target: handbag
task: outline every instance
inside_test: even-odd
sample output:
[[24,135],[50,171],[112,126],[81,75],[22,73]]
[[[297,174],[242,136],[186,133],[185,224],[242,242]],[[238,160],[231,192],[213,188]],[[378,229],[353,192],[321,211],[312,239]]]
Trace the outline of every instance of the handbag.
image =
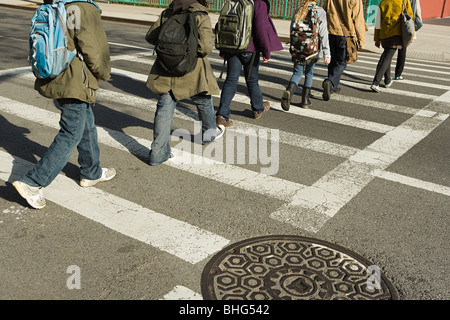
[[401,20],[402,38],[402,42],[403,48],[405,48],[409,46],[413,40],[414,38],[415,33],[415,29],[413,20],[409,14],[408,14],[405,3],[405,0],[403,0],[402,7]]
[[347,63],[350,64],[356,62],[358,59],[358,52],[359,46],[358,41],[357,41],[355,36],[346,36],[346,44],[347,42],[346,51],[347,52],[346,59]]

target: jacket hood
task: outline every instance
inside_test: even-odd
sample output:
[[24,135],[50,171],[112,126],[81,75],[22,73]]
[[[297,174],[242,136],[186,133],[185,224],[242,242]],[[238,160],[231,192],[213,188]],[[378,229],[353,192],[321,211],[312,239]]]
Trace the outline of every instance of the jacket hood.
[[207,1],[205,0],[175,0],[168,6],[174,11],[172,12],[176,12],[186,10],[193,4],[198,3],[206,7],[207,7]]

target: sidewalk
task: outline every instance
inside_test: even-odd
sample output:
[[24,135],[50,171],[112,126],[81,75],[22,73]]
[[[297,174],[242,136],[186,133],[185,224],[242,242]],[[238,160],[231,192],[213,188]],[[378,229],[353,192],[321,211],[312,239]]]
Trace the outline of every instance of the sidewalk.
[[[426,21],[423,27],[419,30],[416,41],[407,49],[407,57],[429,60],[446,61],[450,61],[450,17],[443,19],[439,19],[438,23],[434,23],[435,20]],[[98,1],[97,3],[102,11],[102,16],[104,20],[141,24],[150,26],[154,22],[155,22],[164,8],[158,8],[143,6],[137,6],[118,4],[109,4],[105,2]],[[44,1],[20,0],[0,0],[0,6],[34,10]],[[289,20],[273,19],[276,29],[283,44],[289,40]],[[369,26],[369,30],[366,34],[366,43],[364,50],[381,54],[382,50],[375,47],[373,39],[374,29]],[[218,20],[218,14],[214,13],[210,13],[213,27]]]

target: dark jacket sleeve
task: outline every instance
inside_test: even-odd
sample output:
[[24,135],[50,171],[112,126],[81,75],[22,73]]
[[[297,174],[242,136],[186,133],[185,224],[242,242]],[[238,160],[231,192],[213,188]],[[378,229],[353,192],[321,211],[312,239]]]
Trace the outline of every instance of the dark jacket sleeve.
[[82,17],[80,27],[76,32],[75,39],[78,48],[81,52],[86,65],[95,77],[106,81],[110,79],[110,73],[111,71],[109,47],[105,31],[104,30],[99,10],[93,6],[92,6],[91,10],[85,12],[84,16]]

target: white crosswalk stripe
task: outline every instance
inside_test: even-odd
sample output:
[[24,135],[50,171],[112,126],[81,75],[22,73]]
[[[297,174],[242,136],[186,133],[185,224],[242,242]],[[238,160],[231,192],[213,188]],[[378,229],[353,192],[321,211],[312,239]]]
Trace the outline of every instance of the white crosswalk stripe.
[[[74,181],[60,174],[45,190],[45,195],[47,199],[118,232],[153,246],[176,256],[190,263],[196,263],[206,258],[228,244],[229,240],[196,227],[156,212],[129,201],[105,192],[96,188],[80,188]],[[0,179],[12,182],[16,180],[31,168],[32,164],[24,160],[0,151]]]
[[[207,161],[204,157],[181,150],[175,159],[164,164],[231,187],[266,195],[284,201],[284,205],[270,214],[271,218],[311,232],[318,232],[322,226],[376,177],[449,196],[449,188],[385,171],[389,166],[429,134],[448,118],[448,113],[439,113],[427,108],[420,110],[411,107],[341,95],[332,95],[332,101],[368,106],[381,112],[389,110],[411,116],[408,120],[397,126],[390,125],[314,110],[293,109],[289,112],[294,116],[306,117],[376,133],[383,136],[366,147],[361,149],[279,130],[278,143],[342,158],[343,162],[311,185],[305,185],[247,169],[222,161]],[[142,241],[191,263],[197,263],[224,247],[229,240],[183,221],[176,220],[94,188],[87,192],[82,190],[71,180],[59,175],[54,184],[46,189],[47,199],[126,235]],[[0,111],[30,121],[58,129],[59,114],[0,95]],[[99,143],[146,158],[150,149],[151,140],[129,135],[107,128],[99,127]],[[101,88],[98,92],[98,103],[112,102],[156,112],[156,101]],[[442,95],[413,92],[397,89],[387,89],[384,93],[449,103],[449,82],[438,85],[419,81],[405,80],[404,84],[447,91]],[[1,173],[0,179],[9,181],[32,164],[0,150]],[[346,71],[346,75],[355,75],[366,78],[372,78],[370,72],[376,63],[376,55],[362,54],[359,65]],[[154,59],[149,51],[136,54],[111,57],[113,61],[124,60],[146,65],[148,70]],[[35,78],[28,67],[0,71],[0,76],[19,77],[28,82]],[[245,134],[251,132],[256,135],[265,127],[242,121],[235,121],[234,131]],[[113,68],[113,77],[124,77],[145,82],[148,74]],[[175,117],[184,120],[198,120],[197,114],[183,103],[179,103]],[[165,298],[169,299],[178,297],[196,299],[199,295],[181,286],[177,286]],[[287,76],[292,72],[261,65],[261,72]],[[99,198],[107,199],[108,207],[100,214],[92,214],[91,208],[100,205]],[[78,208],[73,195],[88,199],[88,209]],[[408,72],[431,72],[416,62],[408,67]],[[250,101],[246,94],[238,93],[232,101],[248,105]],[[262,86],[284,91],[284,85],[260,80]],[[343,79],[342,84],[350,87],[367,89],[367,85]],[[271,61],[282,66],[291,66],[290,62],[276,54]],[[439,75],[447,72],[447,67],[437,66],[432,72]],[[281,110],[279,101],[272,101],[272,109]],[[71,191],[65,195],[58,191],[62,185]],[[210,58],[213,64],[220,65],[221,59]],[[321,81],[324,77],[317,73],[314,80]],[[355,70],[365,69],[368,73],[359,73]],[[138,223],[149,228],[137,228]],[[118,212],[124,212],[119,216],[114,216]],[[240,83],[245,83],[244,79],[240,78]]]

